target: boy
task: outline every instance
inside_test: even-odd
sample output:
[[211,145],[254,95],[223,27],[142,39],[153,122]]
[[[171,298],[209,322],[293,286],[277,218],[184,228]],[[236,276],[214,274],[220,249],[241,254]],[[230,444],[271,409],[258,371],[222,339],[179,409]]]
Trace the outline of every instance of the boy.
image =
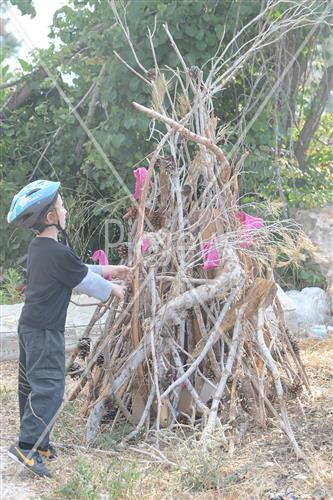
[[71,295],[73,289],[104,301],[112,294],[122,300],[125,295],[125,287],[102,278],[111,274],[124,280],[130,276],[131,269],[125,266],[86,266],[70,248],[57,241],[60,232],[66,236],[65,227],[67,213],[59,193],[61,183],[41,180],[29,184],[14,197],[7,218],[8,222],[19,227],[33,229],[37,235],[29,245],[27,264],[27,286],[25,292],[25,302],[20,316],[18,329],[20,352],[18,386],[19,395],[20,429],[18,445],[12,445],[8,451],[8,455],[36,474],[42,477],[52,477],[42,459],[54,460],[57,456],[56,450],[49,442],[50,432],[63,399],[65,380],[65,351],[64,332],[67,310]]

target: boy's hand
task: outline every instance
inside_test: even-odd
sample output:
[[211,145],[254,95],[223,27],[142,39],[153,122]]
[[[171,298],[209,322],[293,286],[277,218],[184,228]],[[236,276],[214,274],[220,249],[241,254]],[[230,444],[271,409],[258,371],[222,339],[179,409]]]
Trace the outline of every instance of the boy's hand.
[[114,278],[118,278],[122,280],[124,280],[131,277],[131,276],[133,269],[132,267],[122,266],[103,266],[106,268],[105,273],[111,274]]
[[126,287],[113,283],[112,288],[112,295],[113,295],[119,299],[121,301],[123,301],[125,297],[126,289]]
[[127,279],[131,277],[133,270],[133,268],[128,267],[124,265],[118,265],[120,266],[116,266],[117,270],[117,276],[121,279]]

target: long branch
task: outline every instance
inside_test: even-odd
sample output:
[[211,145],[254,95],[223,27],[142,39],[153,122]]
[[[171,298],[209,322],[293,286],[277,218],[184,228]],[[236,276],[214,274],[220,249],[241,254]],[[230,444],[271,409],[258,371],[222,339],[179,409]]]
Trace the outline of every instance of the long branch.
[[215,427],[216,419],[219,406],[226,384],[231,374],[232,369],[238,348],[240,336],[241,326],[241,321],[247,304],[243,304],[237,314],[237,317],[230,349],[225,369],[222,374],[221,378],[214,395],[210,413],[209,415],[207,424],[204,430],[203,437],[204,438],[211,434]]
[[184,126],[172,119],[156,111],[141,105],[133,101],[133,106],[137,109],[153,119],[159,120],[169,125],[176,130],[183,136],[187,139],[193,142],[200,144],[204,146],[214,154],[225,168],[230,172],[231,170],[230,165],[226,157],[221,149],[209,139],[193,132]]
[[274,360],[265,342],[263,333],[264,319],[264,308],[260,308],[258,312],[258,317],[257,340],[260,350],[260,351],[272,374],[277,395],[280,407],[282,419],[284,423],[286,433],[292,445],[297,456],[304,458],[304,453],[299,447],[290,424],[285,403],[283,389],[280,376]]
[[[86,129],[90,129],[91,124],[96,110],[102,79],[106,72],[108,66],[107,63],[104,63],[101,68],[96,80],[95,86],[93,91],[87,114],[85,121]],[[86,134],[84,133],[78,141],[75,150],[75,155],[79,155],[85,139]]]

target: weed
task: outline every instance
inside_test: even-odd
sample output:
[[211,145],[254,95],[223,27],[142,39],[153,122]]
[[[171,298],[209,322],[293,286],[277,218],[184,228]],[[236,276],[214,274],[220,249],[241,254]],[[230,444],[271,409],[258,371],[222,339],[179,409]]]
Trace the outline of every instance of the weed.
[[110,500],[113,499],[123,498],[126,496],[130,498],[133,497],[137,484],[140,478],[140,473],[135,469],[126,468],[121,470],[114,476],[111,475],[112,479],[107,486],[107,493]]
[[56,491],[60,497],[68,499],[92,500],[99,499],[112,500],[122,498],[131,498],[134,494],[140,474],[130,463],[119,469],[119,463],[112,461],[107,464],[104,463],[97,468],[95,463],[87,459],[80,459],[76,470],[72,478],[63,486]]
[[133,428],[132,425],[125,421],[120,421],[110,433],[110,425],[105,425],[102,429],[97,435],[95,443],[96,447],[105,449],[109,449],[113,447],[117,443],[121,442],[123,438],[129,434]]
[[87,461],[81,459],[79,462],[77,471],[75,472],[74,477],[67,482],[64,487],[60,488],[58,491],[59,494],[65,498],[74,499],[78,498],[81,499],[87,499],[92,500],[98,497],[96,492],[94,483],[96,480],[95,473],[93,479],[93,474],[92,470]]
[[76,400],[76,401],[66,404],[63,408],[61,415],[61,425],[56,424],[53,432],[54,434],[54,438],[56,441],[80,445],[82,441],[82,436],[85,431],[85,420],[80,414],[80,400]]
[[20,302],[22,301],[22,297],[20,292],[19,287],[22,283],[23,279],[21,275],[15,268],[10,268],[5,272],[2,284],[0,290],[0,304],[10,304]]
[[186,459],[183,464],[183,470],[181,476],[182,482],[192,491],[202,491],[210,489],[221,489],[223,476],[221,472],[224,460],[222,449],[205,449],[199,441],[195,439],[190,439],[186,444]]
[[12,389],[8,389],[7,387],[2,385],[1,387],[0,385],[0,399],[2,402],[3,403],[12,399],[14,394],[14,392]]

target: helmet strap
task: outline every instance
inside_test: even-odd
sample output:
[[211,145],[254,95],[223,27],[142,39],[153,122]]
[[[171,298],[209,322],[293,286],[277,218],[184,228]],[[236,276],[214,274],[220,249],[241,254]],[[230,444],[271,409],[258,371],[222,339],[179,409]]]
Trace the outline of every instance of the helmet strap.
[[53,226],[57,228],[60,234],[62,240],[66,246],[70,245],[69,239],[67,234],[66,230],[61,227],[59,223],[54,223],[52,224],[46,224],[45,223],[44,228],[50,227],[54,227]]

